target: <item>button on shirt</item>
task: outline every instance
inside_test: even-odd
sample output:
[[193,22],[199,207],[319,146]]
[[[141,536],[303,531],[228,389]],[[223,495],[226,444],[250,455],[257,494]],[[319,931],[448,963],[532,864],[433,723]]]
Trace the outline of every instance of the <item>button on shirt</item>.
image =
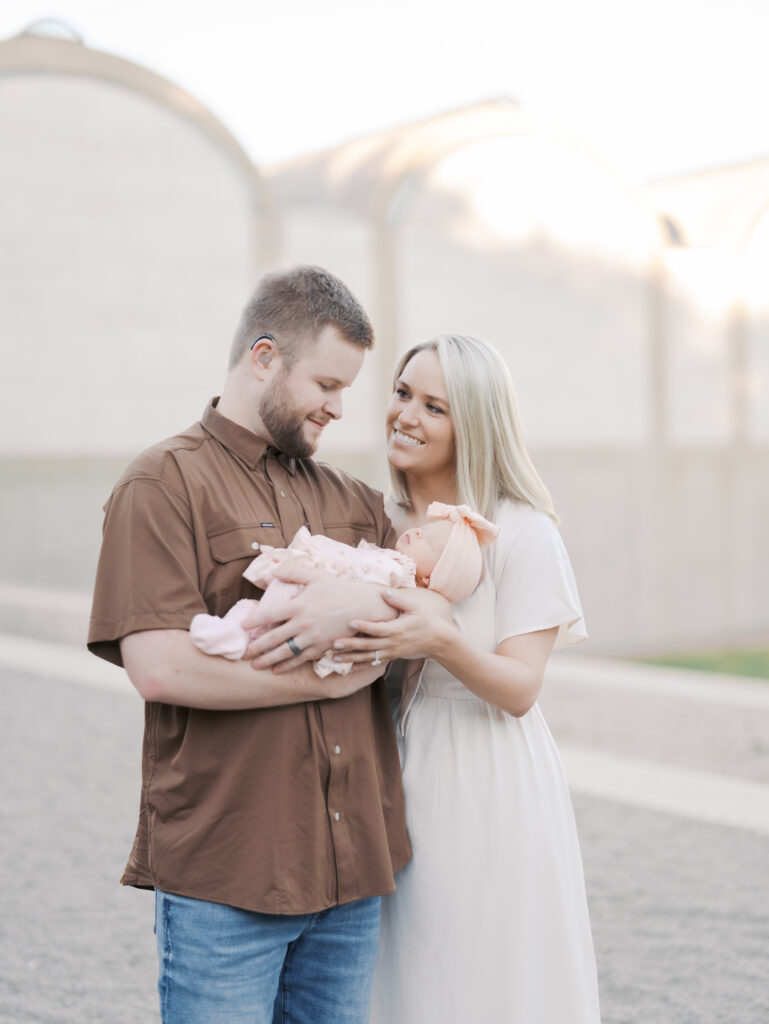
[[[349,697],[254,710],[214,711],[146,703],[139,826],[123,879],[124,884],[159,888],[184,895],[268,913],[304,913],[394,890],[393,876],[410,858],[397,749],[382,679]],[[240,597],[259,597],[262,592],[241,577],[259,543],[286,547],[300,526],[353,545],[361,539],[392,547],[395,537],[379,494],[343,472],[313,460],[293,460],[268,447],[259,437],[218,413],[213,401],[198,424],[139,455],[117,484],[105,508],[104,534],[89,634],[89,648],[98,655],[121,665],[119,640],[129,633],[150,629],[188,629],[193,616],[201,611],[222,616]]]

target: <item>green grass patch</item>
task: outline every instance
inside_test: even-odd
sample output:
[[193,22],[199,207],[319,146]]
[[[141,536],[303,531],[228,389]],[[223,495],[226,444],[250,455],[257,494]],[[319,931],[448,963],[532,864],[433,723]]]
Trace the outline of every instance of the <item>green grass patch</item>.
[[769,645],[762,646],[688,652],[676,652],[635,659],[646,663],[751,677],[769,680]]

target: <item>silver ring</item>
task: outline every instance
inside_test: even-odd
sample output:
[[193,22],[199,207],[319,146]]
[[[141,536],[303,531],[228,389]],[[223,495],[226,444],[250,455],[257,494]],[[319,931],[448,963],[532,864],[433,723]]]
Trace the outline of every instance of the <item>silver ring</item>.
[[296,656],[302,655],[302,649],[298,645],[294,637],[287,639],[287,644],[291,652]]
[[376,649],[374,659],[371,664],[374,666],[378,666],[382,663],[380,657],[380,652]]

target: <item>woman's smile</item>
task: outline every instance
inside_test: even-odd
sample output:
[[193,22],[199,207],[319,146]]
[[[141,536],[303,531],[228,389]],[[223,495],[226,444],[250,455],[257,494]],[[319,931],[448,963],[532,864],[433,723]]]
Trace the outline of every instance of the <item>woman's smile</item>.
[[393,428],[393,436],[396,442],[399,443],[414,447],[424,445],[426,442],[407,433],[398,427],[397,426]]

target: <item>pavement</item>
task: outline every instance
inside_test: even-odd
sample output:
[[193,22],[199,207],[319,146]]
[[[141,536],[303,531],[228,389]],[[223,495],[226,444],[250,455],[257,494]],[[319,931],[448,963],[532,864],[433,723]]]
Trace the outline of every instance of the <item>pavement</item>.
[[[769,1020],[769,684],[560,654],[554,655],[540,702],[561,750],[572,790],[582,848],[599,973],[603,1024],[767,1024]],[[6,730],[0,750],[3,784],[0,794],[0,1023],[8,1024],[154,1024],[158,1022],[152,895],[117,884],[131,845],[138,805],[143,706],[121,673],[58,637],[55,643],[17,632],[0,635],[0,681]]]

